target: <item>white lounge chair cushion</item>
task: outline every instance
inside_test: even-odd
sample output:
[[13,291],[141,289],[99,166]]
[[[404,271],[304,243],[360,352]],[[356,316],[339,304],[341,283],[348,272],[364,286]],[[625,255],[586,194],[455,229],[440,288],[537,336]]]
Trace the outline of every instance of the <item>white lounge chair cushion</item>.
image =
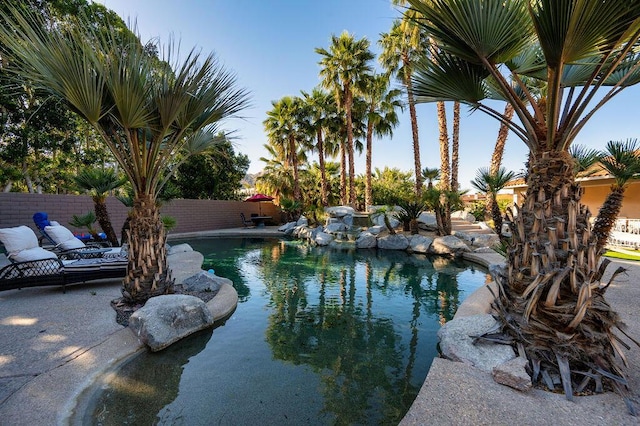
[[5,247],[10,258],[21,251],[33,248],[38,247],[38,239],[32,229],[23,225],[17,227],[0,229],[0,240]]
[[56,242],[57,246],[65,250],[71,250],[86,247],[84,243],[73,235],[71,231],[65,227],[60,225],[45,226],[45,232]]
[[53,259],[58,258],[56,254],[50,251],[44,249],[40,247],[34,247],[26,250],[22,250],[11,256],[12,259],[17,262],[22,262],[39,260],[46,259]]

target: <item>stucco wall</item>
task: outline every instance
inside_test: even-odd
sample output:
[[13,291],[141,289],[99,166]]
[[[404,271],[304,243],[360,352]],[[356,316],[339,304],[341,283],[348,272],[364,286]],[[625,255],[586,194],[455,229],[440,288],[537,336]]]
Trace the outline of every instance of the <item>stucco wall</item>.
[[[257,214],[261,211],[262,215],[271,216],[278,222],[280,215],[279,209],[272,202],[253,203],[234,201],[202,200],[194,200],[176,199],[162,206],[160,214],[174,217],[177,221],[176,227],[171,231],[175,233],[241,227],[242,225],[240,215],[241,211],[248,217],[253,213]],[[73,228],[68,223],[74,215],[82,215],[93,210],[93,202],[90,196],[45,194],[11,193],[0,193],[0,228],[27,225],[36,230],[32,217],[35,212],[42,211],[47,212],[51,220],[55,220],[66,226],[73,231],[86,232],[86,230]],[[127,214],[128,209],[114,197],[107,197],[107,203],[108,209],[113,226],[118,236]]]

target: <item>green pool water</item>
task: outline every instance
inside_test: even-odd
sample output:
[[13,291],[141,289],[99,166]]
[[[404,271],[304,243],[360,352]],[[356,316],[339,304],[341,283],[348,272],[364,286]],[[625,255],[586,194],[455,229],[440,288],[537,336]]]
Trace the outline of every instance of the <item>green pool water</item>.
[[240,301],[234,314],[217,328],[193,335],[159,353],[143,353],[124,364],[87,392],[83,413],[75,419],[75,424],[124,425],[258,425],[397,424],[413,402],[437,352],[437,331],[442,324],[451,319],[463,299],[487,281],[486,270],[471,264],[438,257],[429,257],[392,251],[340,250],[307,246],[299,242],[268,239],[195,239],[187,242],[206,257],[204,269],[214,269],[216,274],[233,280]]

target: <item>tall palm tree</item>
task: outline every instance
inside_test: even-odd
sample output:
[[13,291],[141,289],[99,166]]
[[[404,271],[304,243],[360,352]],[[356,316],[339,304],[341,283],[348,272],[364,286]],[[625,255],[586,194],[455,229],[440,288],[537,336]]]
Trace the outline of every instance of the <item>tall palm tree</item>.
[[273,108],[267,112],[267,119],[263,121],[269,142],[276,150],[280,152],[285,161],[285,165],[291,168],[293,175],[293,197],[295,201],[301,201],[301,193],[298,172],[298,150],[302,147],[308,146],[306,137],[303,126],[304,116],[304,105],[300,97],[285,96],[279,100],[272,103]]
[[112,225],[105,201],[108,193],[122,186],[128,181],[126,177],[119,177],[113,168],[104,169],[102,168],[88,168],[81,171],[74,179],[76,186],[80,189],[89,192],[94,202],[94,207],[96,218],[111,245],[115,247],[119,246],[118,238]]
[[497,173],[501,165],[504,151],[509,132],[509,128],[507,123],[511,121],[514,113],[514,107],[509,103],[507,103],[503,114],[505,121],[500,123],[500,125],[496,141],[490,162],[489,168],[489,172],[493,174]]
[[[424,55],[428,42],[424,32],[419,31],[419,27],[413,25],[411,20],[395,20],[389,33],[381,33],[379,43],[383,50],[379,57],[379,61],[387,72],[393,74],[400,80],[406,91],[412,132],[412,136],[414,160],[414,168],[416,179],[416,194],[420,197],[422,190],[422,185],[420,149],[418,125],[411,76],[413,72],[415,63],[419,61]],[[399,3],[394,0],[395,5]]]
[[164,62],[149,55],[136,37],[96,27],[83,15],[65,25],[41,31],[35,29],[45,28],[39,15],[12,8],[4,17],[5,23],[0,29],[0,42],[8,51],[11,67],[35,85],[63,101],[96,130],[131,183],[135,200],[131,219],[128,273],[124,280],[122,292],[125,302],[145,302],[149,297],[170,291],[172,282],[167,269],[165,242],[166,237],[156,201],[159,192],[169,179],[174,166],[185,158],[184,149],[186,145],[205,149],[216,139],[217,127],[220,121],[241,111],[247,104],[247,92],[236,87],[235,77],[223,68],[212,55],[204,57],[195,51],[188,53],[182,62],[171,64],[177,51],[168,48]]
[[497,193],[505,187],[507,183],[515,177],[515,173],[511,171],[507,171],[504,167],[500,167],[497,173],[491,173],[489,168],[481,168],[477,170],[476,177],[471,183],[472,186],[488,196],[490,195],[492,200],[494,201],[491,205],[491,214],[494,224],[494,229],[502,240],[502,214],[496,201]]
[[366,137],[366,158],[365,185],[365,210],[372,204],[371,174],[372,152],[372,141],[374,133],[377,137],[392,136],[394,127],[398,125],[399,121],[396,110],[402,107],[401,103],[399,99],[400,91],[396,89],[389,90],[389,76],[384,75],[374,75],[367,79],[366,85],[363,91],[363,97],[367,105],[367,109],[366,120],[367,124]]
[[574,173],[576,177],[586,177],[595,173],[599,170],[593,167],[602,159],[603,154],[598,150],[589,148],[582,145],[574,144],[569,149],[569,153],[574,161]]
[[636,139],[629,139],[625,141],[610,141],[608,142],[600,160],[600,163],[607,172],[614,177],[615,182],[611,186],[610,191],[600,209],[592,231],[596,238],[596,249],[599,254],[605,246],[611,230],[620,212],[625,191],[629,180],[639,178],[640,170],[640,153],[638,150],[640,147]]
[[[489,96],[505,100],[512,105],[518,120],[508,122],[509,129],[529,147],[526,198],[513,221],[506,268],[493,274],[501,289],[498,302],[504,329],[514,341],[520,343],[531,363],[535,381],[539,379],[538,371],[546,370],[561,377],[565,396],[572,398],[575,381],[585,378],[571,372],[582,371],[610,382],[621,394],[626,395],[623,370],[615,358],[619,350],[611,332],[620,322],[603,297],[607,286],[598,285],[604,269],[598,266],[599,255],[588,221],[588,211],[580,205],[581,190],[574,180],[574,162],[567,150],[590,118],[617,93],[640,80],[640,64],[635,48],[640,38],[640,0],[611,0],[604,2],[567,0],[541,1],[519,0],[408,0],[424,18],[418,22],[438,43],[436,66],[422,69],[413,79],[418,101],[460,101],[505,122],[503,115],[483,102]],[[544,95],[536,100],[521,76],[546,81]],[[529,101],[525,103],[513,87],[511,81],[516,82]]]
[[459,187],[458,173],[459,165],[459,146],[460,124],[460,102],[454,102],[453,109],[453,123],[452,134],[451,157],[451,180],[450,187],[452,191],[458,191]]
[[338,103],[345,113],[347,138],[346,143],[346,153],[349,163],[349,183],[348,202],[354,206],[356,201],[355,184],[354,141],[352,113],[354,91],[358,91],[358,85],[362,84],[364,76],[370,73],[372,69],[370,62],[375,57],[369,49],[370,44],[366,37],[356,41],[352,35],[345,31],[339,36],[332,35],[331,43],[328,49],[316,48],[315,51],[322,56],[320,63],[322,68],[320,72],[323,87],[335,91]]
[[321,181],[321,204],[325,207],[329,205],[328,198],[328,184],[325,163],[326,152],[325,145],[325,139],[332,121],[336,120],[337,112],[337,107],[334,97],[319,88],[314,88],[311,94],[302,91],[303,98],[306,104],[307,110],[307,116],[311,129],[315,132],[316,141],[315,148],[318,152],[320,177]]

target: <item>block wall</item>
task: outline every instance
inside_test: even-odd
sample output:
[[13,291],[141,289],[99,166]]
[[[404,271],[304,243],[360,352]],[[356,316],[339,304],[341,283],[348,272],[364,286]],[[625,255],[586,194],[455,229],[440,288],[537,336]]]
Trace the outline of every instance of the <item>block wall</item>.
[[[275,224],[280,222],[280,209],[271,202],[253,203],[237,201],[198,200],[176,199],[162,206],[160,214],[174,217],[178,223],[171,233],[191,232],[242,227],[240,213],[244,213],[248,217],[252,214],[260,214],[273,217]],[[75,232],[86,232],[86,230],[73,228],[68,223],[74,215],[82,215],[93,210],[93,202],[90,196],[74,195],[13,193],[0,193],[0,228],[26,225],[37,231],[33,222],[32,216],[35,212],[42,211],[48,213],[50,220],[55,220]],[[128,210],[122,203],[113,197],[108,197],[106,203],[116,235],[120,236],[120,230],[126,218]]]

